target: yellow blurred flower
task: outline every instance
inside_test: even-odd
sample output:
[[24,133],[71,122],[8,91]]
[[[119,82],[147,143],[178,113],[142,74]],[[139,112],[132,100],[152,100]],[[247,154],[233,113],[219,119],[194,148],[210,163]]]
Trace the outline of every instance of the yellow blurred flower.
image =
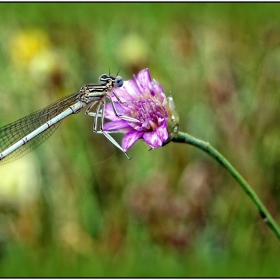
[[1,165],[1,176],[0,199],[0,205],[3,203],[9,203],[12,205],[27,204],[33,202],[37,197],[39,193],[38,183],[38,177],[35,158],[32,154],[30,154],[19,160],[17,160],[8,164]]
[[49,39],[47,35],[43,30],[37,29],[33,29],[29,30],[25,30],[14,36],[10,43],[11,47],[10,50],[11,56],[14,61],[14,63],[19,64],[23,66],[29,66],[33,59],[39,54],[49,49],[51,45]]
[[27,69],[36,82],[40,84],[48,81],[60,66],[61,59],[53,48],[50,40],[47,34],[43,30],[39,29],[31,29],[29,30],[25,30],[19,33],[13,37],[10,43],[10,55],[13,62],[13,66],[18,67],[18,66]]
[[129,65],[130,64],[135,65],[141,63],[139,64],[143,64],[147,61],[148,51],[148,47],[144,39],[145,38],[143,38],[136,34],[130,34],[123,38],[120,42],[120,44],[118,50],[118,58],[124,63]]

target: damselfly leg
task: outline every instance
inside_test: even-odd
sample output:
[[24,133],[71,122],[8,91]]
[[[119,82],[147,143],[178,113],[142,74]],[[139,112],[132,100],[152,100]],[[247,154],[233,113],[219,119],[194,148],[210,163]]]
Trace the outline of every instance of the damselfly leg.
[[[134,122],[140,122],[140,121],[134,118],[129,117],[124,115],[119,114],[117,111],[114,100],[113,100],[112,96],[108,96],[108,97],[111,101],[113,110],[115,115],[121,119],[124,120]],[[122,104],[127,103],[125,102],[124,102],[118,97],[114,91],[111,92],[118,101],[118,102]],[[112,133],[114,133],[113,131]]]
[[[103,130],[104,125],[105,111],[106,99],[104,98],[99,101],[98,102],[95,112],[91,112],[91,110],[97,102],[91,104],[87,109],[85,113],[86,114],[94,118],[93,128],[93,132],[102,134],[113,144],[125,154],[128,159],[131,159],[126,153],[116,140],[107,132]],[[115,108],[114,101],[112,99],[109,95],[107,97],[111,100],[113,108],[114,107]],[[116,116],[121,117],[117,112],[116,109],[114,109]]]

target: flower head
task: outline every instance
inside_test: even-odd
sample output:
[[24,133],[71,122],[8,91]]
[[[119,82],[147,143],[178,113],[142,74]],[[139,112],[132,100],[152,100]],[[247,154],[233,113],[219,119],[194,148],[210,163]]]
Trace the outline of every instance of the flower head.
[[152,80],[148,69],[142,69],[137,76],[134,74],[134,80],[125,81],[122,87],[114,89],[114,94],[112,97],[115,107],[115,111],[112,103],[108,103],[105,108],[105,117],[110,121],[104,124],[103,130],[108,133],[118,132],[125,133],[121,145],[124,151],[127,151],[139,139],[144,139],[145,142],[149,144],[151,148],[157,148],[162,146],[169,142],[174,137],[178,131],[179,126],[178,122],[179,118],[176,112],[172,97],[168,97],[164,94],[162,86],[155,80]]

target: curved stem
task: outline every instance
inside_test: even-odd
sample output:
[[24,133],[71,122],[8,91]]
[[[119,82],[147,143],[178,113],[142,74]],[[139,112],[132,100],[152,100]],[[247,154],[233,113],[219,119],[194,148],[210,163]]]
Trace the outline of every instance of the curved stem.
[[262,218],[267,224],[274,233],[280,241],[280,229],[277,224],[264,205],[260,200],[257,195],[254,191],[250,186],[238,172],[221,154],[208,143],[194,137],[186,133],[178,132],[177,136],[176,136],[171,140],[174,142],[186,143],[195,146],[204,151],[219,162],[236,180],[243,189],[248,195],[256,206]]

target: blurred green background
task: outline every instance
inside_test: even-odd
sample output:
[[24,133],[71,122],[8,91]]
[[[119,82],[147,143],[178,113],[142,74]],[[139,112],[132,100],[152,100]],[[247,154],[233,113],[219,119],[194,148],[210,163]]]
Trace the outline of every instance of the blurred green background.
[[[54,134],[37,149],[18,160],[0,167],[0,276],[266,276],[280,276],[279,256],[280,250],[279,242],[260,218],[256,209],[244,192],[223,168],[205,154],[191,146],[176,143],[148,152],[148,145],[138,141],[128,153],[132,158],[131,162],[101,135],[92,133],[93,119],[81,113],[65,119]],[[125,81],[147,66],[153,77],[163,85],[166,95],[171,92],[179,113],[181,130],[208,141],[230,161],[251,185],[279,224],[280,192],[279,184],[280,156],[280,4],[207,4],[178,3],[174,4],[114,4],[0,3],[0,127],[48,105],[60,98],[79,90],[82,85],[97,82],[100,75],[109,71],[113,74],[119,70]]]

